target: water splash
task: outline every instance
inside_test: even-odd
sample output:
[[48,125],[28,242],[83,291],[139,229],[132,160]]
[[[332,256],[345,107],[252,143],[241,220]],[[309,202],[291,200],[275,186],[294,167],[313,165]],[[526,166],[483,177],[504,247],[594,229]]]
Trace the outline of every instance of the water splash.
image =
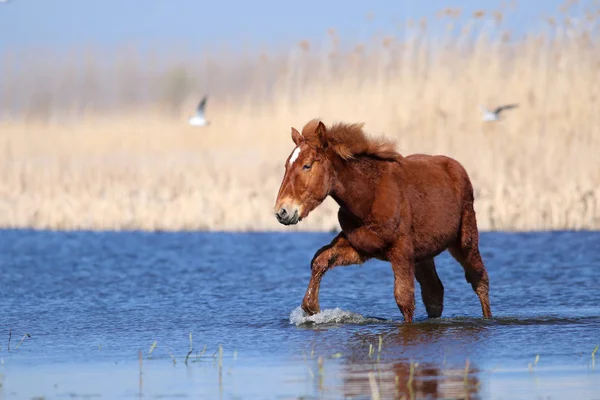
[[322,309],[319,313],[312,315],[307,315],[300,307],[298,307],[290,312],[290,324],[293,324],[297,326],[305,324],[329,324],[333,323],[344,324],[355,324],[378,323],[384,322],[391,323],[394,321],[373,317],[366,317],[358,313],[343,310],[337,307],[333,309]]

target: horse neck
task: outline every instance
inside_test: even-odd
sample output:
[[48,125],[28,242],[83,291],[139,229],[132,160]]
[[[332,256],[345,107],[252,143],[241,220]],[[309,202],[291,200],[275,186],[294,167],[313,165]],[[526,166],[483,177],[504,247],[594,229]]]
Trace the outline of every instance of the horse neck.
[[373,177],[377,174],[375,160],[371,160],[364,158],[360,158],[349,161],[345,161],[336,156],[332,163],[334,171],[334,177],[330,196],[344,209],[357,218],[362,219],[366,217],[370,209],[374,197],[376,181]]

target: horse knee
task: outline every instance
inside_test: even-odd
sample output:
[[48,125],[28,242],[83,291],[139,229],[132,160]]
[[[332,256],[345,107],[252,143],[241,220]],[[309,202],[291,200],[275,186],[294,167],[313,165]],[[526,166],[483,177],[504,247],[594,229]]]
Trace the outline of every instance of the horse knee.
[[480,291],[483,293],[487,293],[489,289],[489,277],[486,271],[484,270],[483,270],[478,278],[477,285],[475,289],[475,291],[479,293]]
[[311,263],[311,270],[313,274],[321,274],[325,272],[328,268],[329,266],[330,258],[328,254],[328,252],[322,252],[314,257]]
[[489,278],[487,273],[485,269],[481,269],[475,270],[472,269],[465,272],[465,276],[466,280],[472,287],[475,292],[483,291],[487,291],[489,286]]
[[466,271],[465,272],[465,279],[469,284],[473,284],[473,279],[470,272]]

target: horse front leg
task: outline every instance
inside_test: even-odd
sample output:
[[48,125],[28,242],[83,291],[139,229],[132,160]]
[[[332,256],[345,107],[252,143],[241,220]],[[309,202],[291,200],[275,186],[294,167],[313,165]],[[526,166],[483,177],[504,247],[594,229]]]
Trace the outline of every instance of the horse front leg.
[[412,241],[406,236],[402,236],[397,242],[390,252],[388,253],[388,257],[391,262],[394,275],[394,296],[398,307],[406,323],[411,323],[413,320],[415,305],[414,291],[415,287],[415,268],[414,255]]
[[333,239],[331,243],[323,247],[317,251],[311,262],[311,278],[302,303],[302,309],[309,315],[314,315],[320,311],[319,300],[319,291],[321,280],[324,275],[328,270],[337,266],[344,266],[354,264],[362,264],[371,257],[360,253],[348,242],[343,232],[341,232]]

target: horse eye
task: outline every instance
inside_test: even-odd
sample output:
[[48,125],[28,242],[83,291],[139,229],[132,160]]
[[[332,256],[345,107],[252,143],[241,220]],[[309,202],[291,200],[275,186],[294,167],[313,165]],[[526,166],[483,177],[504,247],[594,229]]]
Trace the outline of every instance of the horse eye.
[[302,167],[304,168],[302,169],[307,170],[311,168],[311,165],[309,164],[307,164]]

